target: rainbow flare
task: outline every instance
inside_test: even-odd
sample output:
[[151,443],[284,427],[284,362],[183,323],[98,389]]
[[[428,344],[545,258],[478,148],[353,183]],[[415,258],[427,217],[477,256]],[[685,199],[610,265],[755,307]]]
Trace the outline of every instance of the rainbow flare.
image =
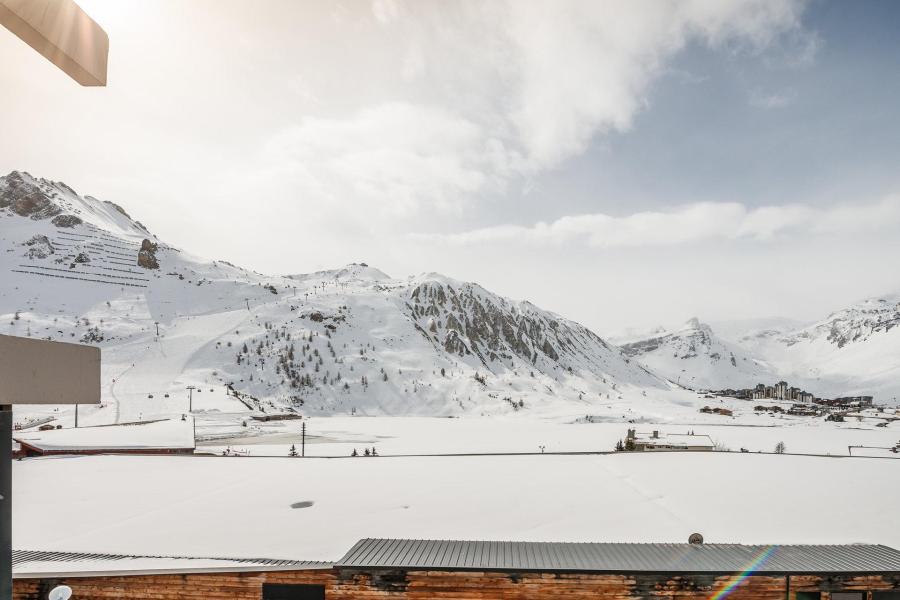
[[757,555],[743,571],[734,575],[725,587],[711,596],[710,600],[721,600],[725,598],[739,585],[750,576],[766,562],[775,550],[776,546],[770,545],[761,550]]

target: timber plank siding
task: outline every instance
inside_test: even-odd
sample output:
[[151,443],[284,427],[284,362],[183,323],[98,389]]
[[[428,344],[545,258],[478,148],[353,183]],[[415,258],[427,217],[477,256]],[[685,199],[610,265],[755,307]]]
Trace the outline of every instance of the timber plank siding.
[[294,584],[316,584],[325,585],[327,591],[336,576],[331,569],[318,570],[202,573],[75,577],[62,577],[39,579],[13,579],[13,600],[46,600],[47,594],[55,585],[64,584],[72,588],[73,592],[72,600],[182,600],[261,600],[263,583]]
[[[20,579],[14,580],[13,600],[44,600],[49,589],[63,582],[74,590],[73,600],[113,600],[127,599],[150,600],[261,600],[263,583],[324,585],[326,598],[340,600],[365,599],[528,600],[538,598],[628,600],[706,600],[731,583],[733,575],[687,574],[678,575],[645,573],[623,574],[409,570],[399,569],[322,569],[318,570],[202,573]],[[900,574],[866,575],[821,575],[747,576],[729,595],[729,600],[796,600],[796,592],[822,592],[822,600],[829,600],[830,592],[853,591],[900,591]],[[870,595],[864,594],[862,600],[871,600]]]
[[[882,600],[874,592],[900,592],[900,551],[881,545],[757,546],[734,545],[501,542],[445,540],[362,539],[337,563],[272,559],[222,559],[29,551],[14,552],[14,600],[44,600],[55,585],[66,584],[74,590],[73,600],[285,600],[327,599],[332,600],[528,600],[539,598],[570,600],[715,600],[726,592],[729,600],[810,600],[797,596],[802,592],[817,592],[820,600],[830,600],[836,592],[863,592],[857,600]],[[87,572],[75,570],[86,565],[93,569]]]

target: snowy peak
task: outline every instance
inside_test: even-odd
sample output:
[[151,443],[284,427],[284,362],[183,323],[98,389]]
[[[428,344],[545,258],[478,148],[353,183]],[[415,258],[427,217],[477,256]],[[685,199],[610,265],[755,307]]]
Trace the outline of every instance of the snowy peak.
[[809,327],[792,332],[782,337],[780,341],[789,346],[805,341],[825,340],[838,348],[866,341],[881,334],[887,333],[900,325],[900,296],[894,295],[884,297],[867,299],[853,306],[833,313],[823,320]]
[[706,389],[731,387],[754,384],[769,374],[769,368],[765,363],[752,357],[739,347],[723,340],[714,333],[711,327],[695,317],[688,320],[680,329],[670,332],[661,332],[639,340],[632,341],[621,346],[625,354],[638,360],[648,368],[667,377],[671,380],[687,386]]
[[17,216],[29,218],[36,221],[49,220],[52,225],[61,229],[68,229],[84,224],[91,225],[115,233],[146,237],[151,235],[142,224],[134,220],[119,206],[111,202],[98,200],[90,196],[81,196],[64,183],[33,177],[26,172],[13,171],[8,175],[0,177],[0,210],[5,209]]
[[289,279],[300,281],[322,280],[374,282],[391,280],[390,276],[382,271],[363,262],[364,263],[351,263],[341,268],[337,269],[326,270],[305,274],[295,274],[285,276]]

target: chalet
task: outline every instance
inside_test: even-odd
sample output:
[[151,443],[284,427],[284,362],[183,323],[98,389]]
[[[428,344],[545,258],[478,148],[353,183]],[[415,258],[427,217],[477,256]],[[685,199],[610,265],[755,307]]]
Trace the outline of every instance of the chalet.
[[539,598],[634,600],[650,598],[660,600],[704,600],[727,597],[731,600],[897,600],[900,595],[900,551],[877,545],[788,546],[721,544],[556,543],[390,539],[362,539],[335,563],[268,559],[201,558],[16,551],[13,557],[13,600],[42,600],[57,584],[71,587],[74,599],[113,598],[172,600],[183,598],[266,600],[319,600],[447,598],[462,600],[521,600]]
[[628,429],[626,440],[626,447],[632,447],[636,451],[712,451],[716,445],[708,435],[696,435],[692,433],[678,434],[670,434],[662,433],[656,430],[648,433],[640,433],[633,429]]

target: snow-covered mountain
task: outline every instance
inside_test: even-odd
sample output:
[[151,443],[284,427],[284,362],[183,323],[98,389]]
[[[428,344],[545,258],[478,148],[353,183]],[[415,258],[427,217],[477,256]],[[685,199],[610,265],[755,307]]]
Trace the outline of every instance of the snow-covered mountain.
[[691,318],[680,329],[669,331],[659,328],[647,336],[622,343],[621,347],[624,353],[638,360],[649,369],[683,386],[694,389],[714,389],[750,387],[773,378],[773,372],[767,364],[751,355],[739,346],[726,341],[717,336],[709,325],[702,323],[696,318]]
[[[4,283],[0,295],[0,333],[97,344],[103,348],[103,406],[86,408],[81,417],[86,423],[120,422],[186,411],[185,386],[195,385],[194,409],[214,411],[244,410],[248,406],[322,414],[488,414],[566,410],[587,415],[596,404],[681,393],[581,325],[527,303],[505,299],[479,286],[433,273],[397,280],[363,263],[311,274],[269,277],[223,262],[198,259],[162,242],[117,205],[78,194],[64,184],[14,172],[0,179],[0,268]],[[242,395],[241,401],[226,393],[228,386]]]
[[896,403],[900,395],[900,294],[878,298],[872,298],[838,311],[811,325],[787,331],[767,330],[744,336],[738,341],[756,355],[763,356],[785,377],[801,382],[821,396],[873,394],[878,401]]

